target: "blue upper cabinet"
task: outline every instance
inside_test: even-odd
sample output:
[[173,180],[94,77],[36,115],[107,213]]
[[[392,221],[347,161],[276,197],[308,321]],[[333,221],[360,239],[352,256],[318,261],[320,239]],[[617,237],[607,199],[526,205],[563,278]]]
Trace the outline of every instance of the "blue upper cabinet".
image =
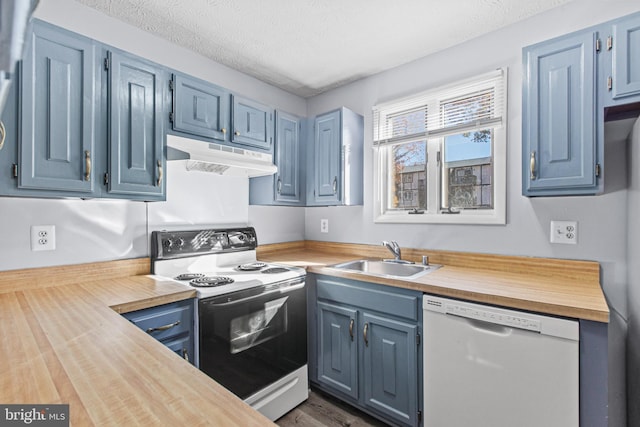
[[230,142],[265,151],[272,151],[274,127],[273,116],[274,110],[267,106],[259,103],[233,94],[232,99],[232,127],[233,131]]
[[586,31],[524,48],[523,103],[523,195],[544,195],[594,194],[598,191],[598,148],[596,136],[596,32]]
[[341,109],[317,116],[314,121],[312,138],[313,146],[308,155],[309,172],[307,201],[307,205],[361,205],[363,201],[363,148],[364,140],[362,116],[346,108]]
[[341,165],[341,136],[340,132],[341,122],[341,115],[339,111],[335,111],[321,116],[316,117],[315,122],[314,156],[315,161],[314,176],[314,199],[316,203],[333,204],[338,204],[341,197],[340,191]]
[[165,196],[165,181],[164,177],[165,161],[163,150],[165,137],[162,118],[164,93],[163,89],[167,84],[164,70],[152,63],[124,53],[112,51],[108,55],[109,93],[109,168],[108,190],[111,195],[118,195],[128,198],[140,198],[146,200],[163,200]]
[[278,168],[275,178],[274,185],[275,201],[296,204],[301,202],[300,167],[300,150],[301,120],[297,117],[286,113],[276,112],[276,134],[275,157],[275,163]]
[[230,93],[226,90],[210,83],[187,76],[174,74],[171,85],[173,93],[173,110],[171,114],[172,130],[222,141],[229,141],[228,133],[230,102]]
[[250,179],[250,188],[249,192],[250,204],[259,205],[273,205],[304,206],[304,186],[305,178],[303,165],[304,163],[305,147],[302,139],[305,134],[305,121],[297,116],[276,110],[275,129],[274,162],[278,169],[276,175],[253,178]]
[[610,84],[612,95],[614,99],[640,95],[640,14],[635,14],[617,21],[613,24],[612,33],[613,37],[610,43],[612,50],[612,80]]
[[18,188],[57,191],[85,196],[96,196],[96,188],[93,178],[96,152],[96,122],[99,110],[99,94],[95,90],[98,73],[95,43],[91,40],[35,20],[22,67],[21,129],[22,135],[19,152],[19,173]]

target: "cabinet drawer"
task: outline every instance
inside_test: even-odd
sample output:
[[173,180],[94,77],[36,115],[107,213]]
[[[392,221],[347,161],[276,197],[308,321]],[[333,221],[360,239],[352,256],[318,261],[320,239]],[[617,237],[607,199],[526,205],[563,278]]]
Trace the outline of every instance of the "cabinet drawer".
[[341,279],[340,282],[327,279],[318,278],[317,283],[317,297],[321,299],[354,305],[359,307],[393,315],[399,317],[414,320],[418,320],[419,303],[420,293],[408,290],[370,283],[353,281]]
[[185,302],[174,303],[124,314],[123,316],[129,320],[141,329],[147,332],[151,336],[161,341],[173,337],[183,334],[189,336],[192,329],[193,316],[192,303],[190,299]]
[[161,343],[173,351],[179,356],[189,362],[193,364],[193,359],[191,339],[189,336],[182,337],[166,340]]

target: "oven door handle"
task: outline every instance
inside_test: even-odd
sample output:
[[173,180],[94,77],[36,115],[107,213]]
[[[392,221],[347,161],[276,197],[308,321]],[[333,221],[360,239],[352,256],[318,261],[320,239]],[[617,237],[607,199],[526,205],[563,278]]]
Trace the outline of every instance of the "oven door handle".
[[208,304],[218,306],[230,306],[242,303],[245,303],[249,301],[264,297],[264,296],[272,294],[284,294],[288,293],[304,288],[306,284],[304,280],[301,282],[292,284],[284,287],[278,288],[244,298],[224,302],[202,301]]

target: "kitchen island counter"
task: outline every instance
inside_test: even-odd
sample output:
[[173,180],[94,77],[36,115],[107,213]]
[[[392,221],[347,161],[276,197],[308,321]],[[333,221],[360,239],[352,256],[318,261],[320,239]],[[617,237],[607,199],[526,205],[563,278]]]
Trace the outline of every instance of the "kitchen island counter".
[[428,255],[431,263],[444,265],[443,267],[410,281],[364,274],[330,267],[331,265],[357,259],[374,259],[389,258],[389,251],[380,246],[308,241],[259,246],[258,255],[260,260],[306,267],[308,272],[417,290],[426,293],[541,313],[606,323],[609,321],[609,310],[599,280],[599,263],[592,261],[583,261],[479,254],[402,248],[403,258],[419,263],[424,255]]
[[149,259],[0,272],[0,356],[3,360],[0,393],[1,404],[69,404],[71,425],[83,426],[188,425],[263,426],[274,424],[247,404],[121,316],[122,313],[195,297],[195,291],[177,283],[145,276],[149,270]]

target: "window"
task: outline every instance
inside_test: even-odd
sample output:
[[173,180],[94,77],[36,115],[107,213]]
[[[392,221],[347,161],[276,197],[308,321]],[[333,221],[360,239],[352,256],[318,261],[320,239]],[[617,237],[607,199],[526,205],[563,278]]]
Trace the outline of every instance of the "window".
[[375,106],[373,110],[375,159],[374,172],[374,205],[376,222],[474,223],[505,224],[506,136],[506,69],[496,71],[451,85]]

